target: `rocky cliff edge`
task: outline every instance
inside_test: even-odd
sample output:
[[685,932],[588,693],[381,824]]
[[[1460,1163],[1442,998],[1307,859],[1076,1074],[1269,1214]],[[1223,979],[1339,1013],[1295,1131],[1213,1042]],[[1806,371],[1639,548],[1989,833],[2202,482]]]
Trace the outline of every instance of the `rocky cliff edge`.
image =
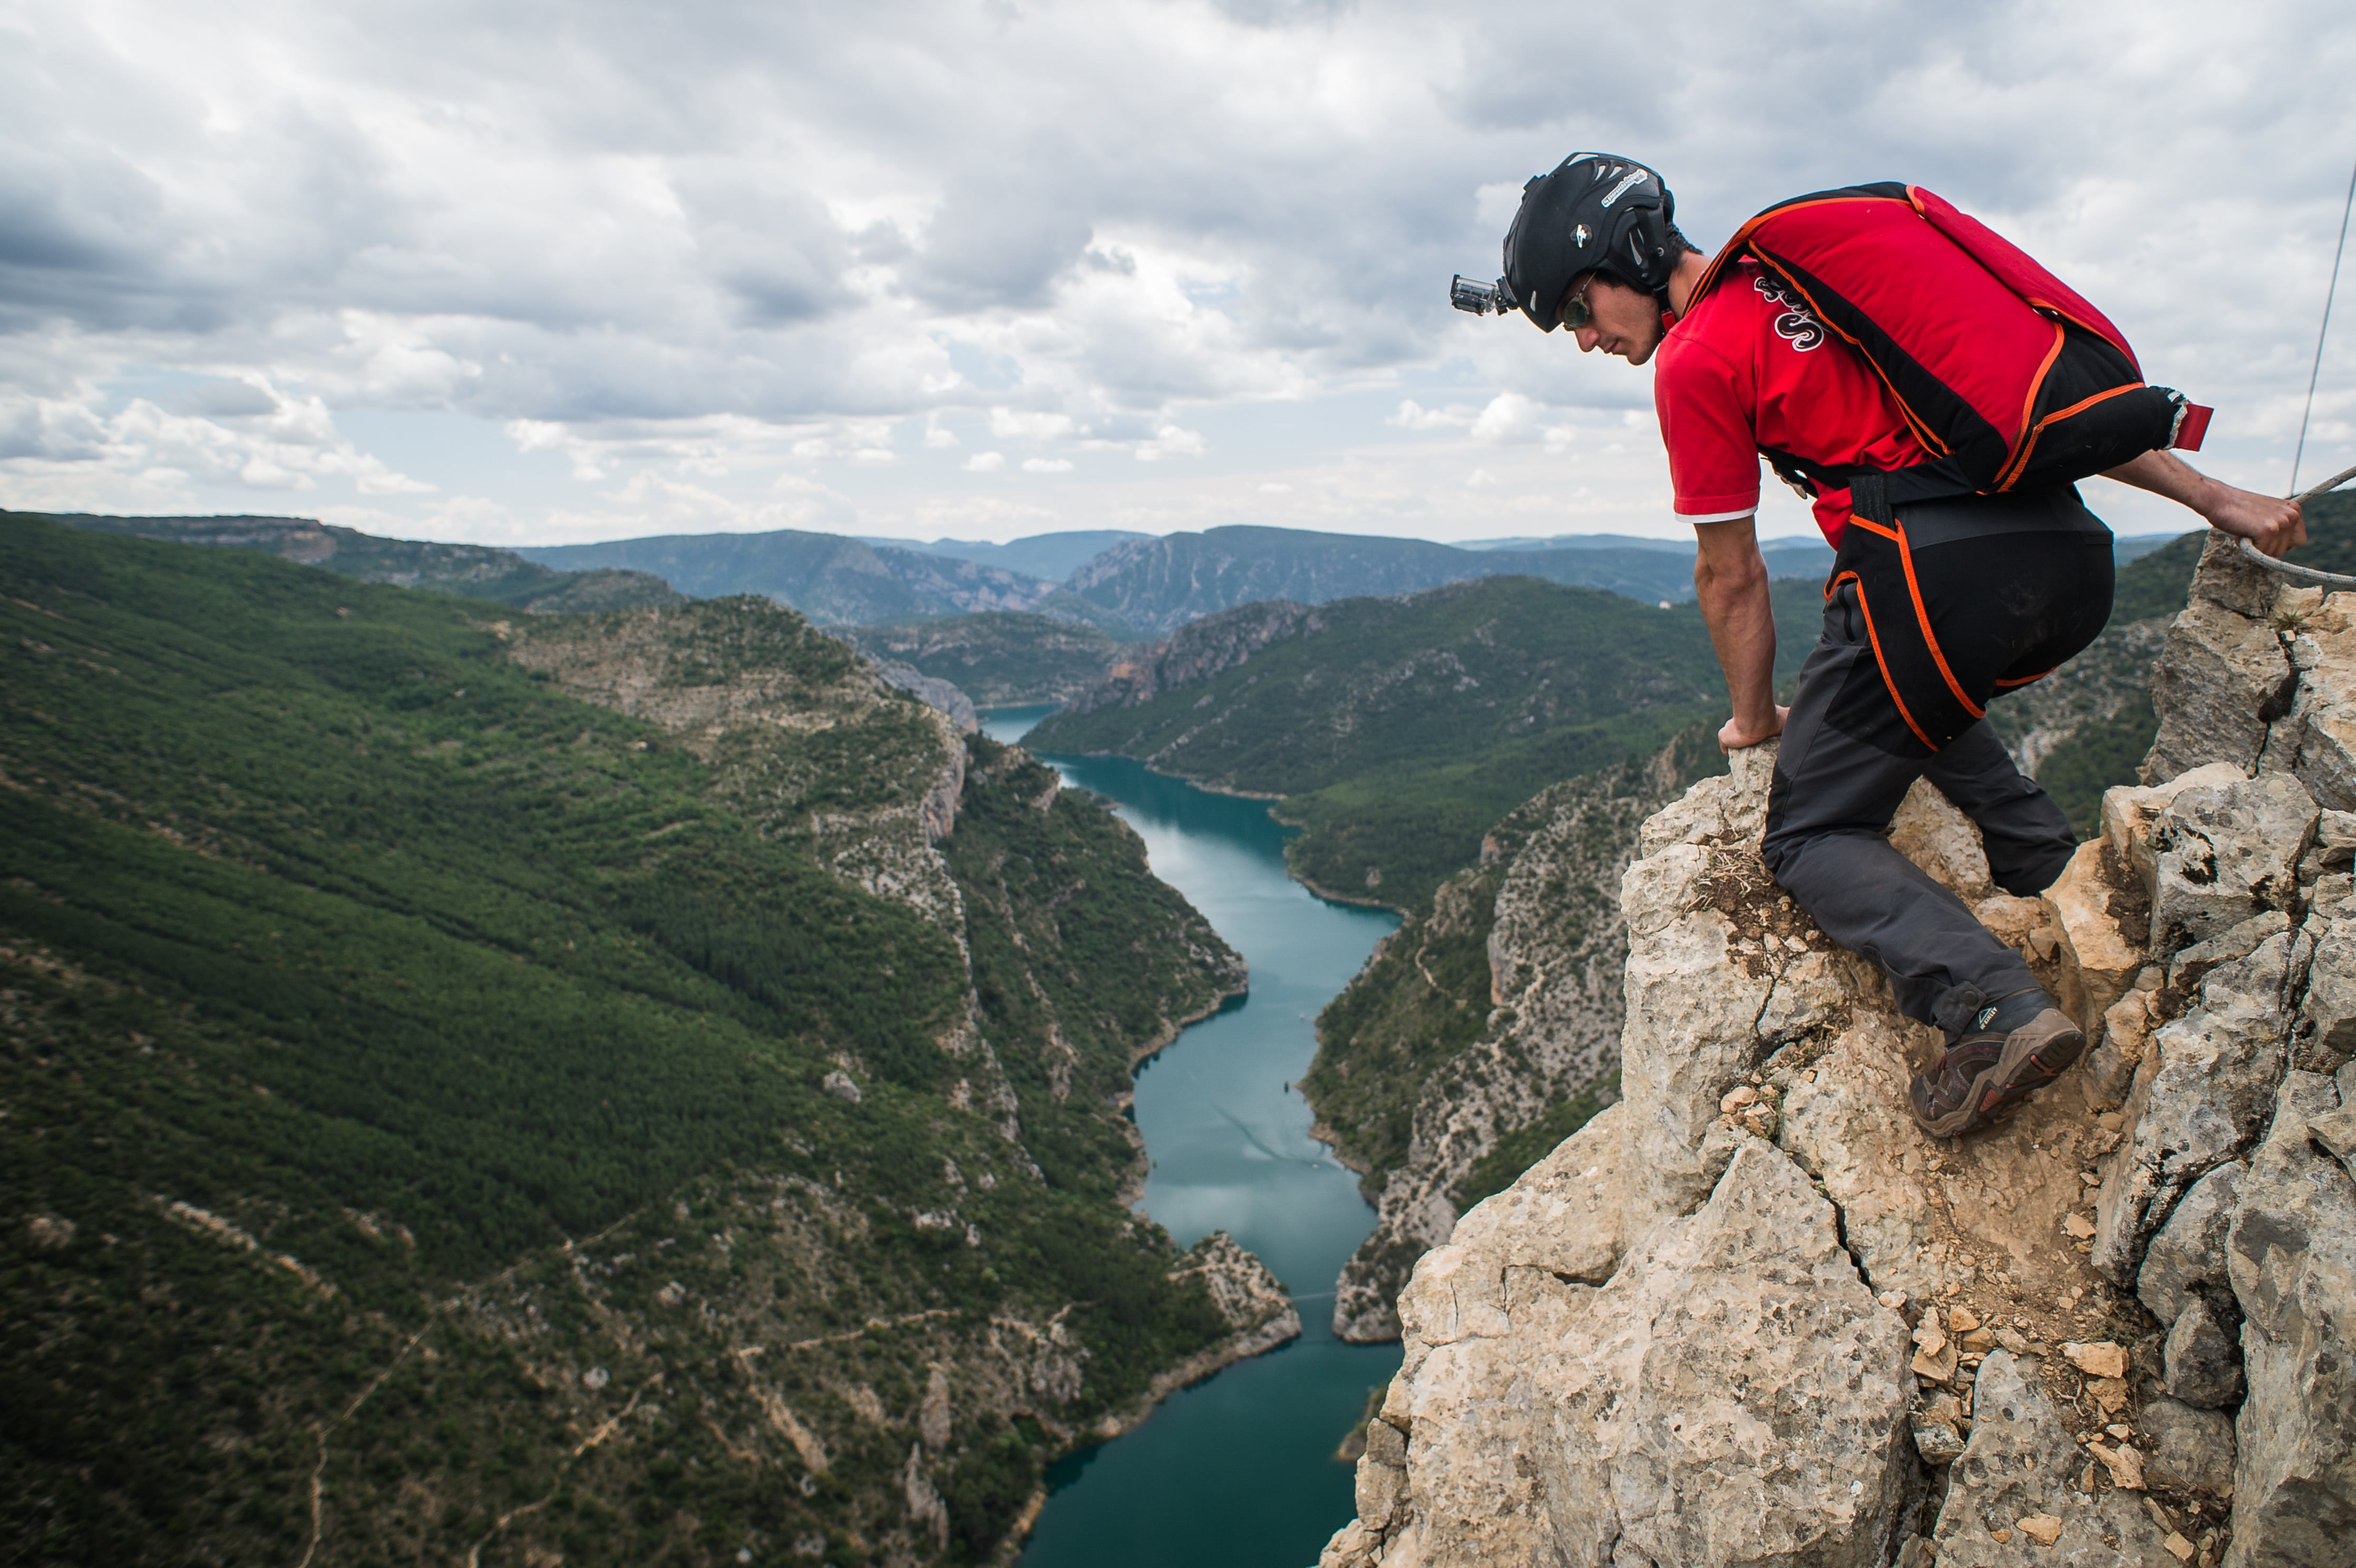
[[2355,596],[2289,589],[2212,547],[2154,678],[2163,725],[2142,787],[2110,791],[2102,830],[2042,899],[1997,894],[1972,825],[1926,786],[1909,798],[1891,838],[2020,950],[2095,1042],[2084,1066],[2003,1124],[1956,1142],[1925,1137],[1902,1111],[1904,1083],[1937,1039],[1895,1012],[1879,973],[1828,942],[1773,886],[1756,854],[1772,750],[1751,751],[1648,821],[1622,890],[1630,944],[1622,1050],[1624,1096],[1422,1258],[1398,1304],[1407,1348],[1356,1470],[1357,1517],[1328,1544],[1323,1568],[1553,1563],[1616,1568],[2029,1563],[2316,1568],[2356,1563],[2356,943]]

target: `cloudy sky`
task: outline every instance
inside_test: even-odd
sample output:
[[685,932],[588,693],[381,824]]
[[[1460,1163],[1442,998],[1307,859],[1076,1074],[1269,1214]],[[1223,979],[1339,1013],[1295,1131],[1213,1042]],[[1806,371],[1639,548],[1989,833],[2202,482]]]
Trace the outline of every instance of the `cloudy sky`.
[[[768,527],[969,540],[1107,525],[1160,532],[1244,521],[1451,540],[1607,531],[1676,536],[1645,372],[1579,354],[1565,338],[1447,308],[1450,273],[1490,275],[1522,181],[1582,146],[1646,156],[1668,176],[1686,230],[1706,248],[1769,200],[1858,179],[1908,178],[1939,190],[2023,243],[2121,322],[2156,379],[2220,408],[2204,466],[2259,489],[2284,488],[2356,140],[2356,16],[2342,3],[1933,5],[1922,3],[1410,5],[1376,0],[913,0],[878,5],[318,0],[0,0],[0,506],[59,510],[301,514],[407,536],[518,543]],[[2342,318],[2326,355],[2307,472],[2356,462],[2356,291],[2343,276]],[[2095,480],[2096,504],[2125,532],[2190,520]],[[1771,484],[1764,532],[1803,532],[1803,510]]]

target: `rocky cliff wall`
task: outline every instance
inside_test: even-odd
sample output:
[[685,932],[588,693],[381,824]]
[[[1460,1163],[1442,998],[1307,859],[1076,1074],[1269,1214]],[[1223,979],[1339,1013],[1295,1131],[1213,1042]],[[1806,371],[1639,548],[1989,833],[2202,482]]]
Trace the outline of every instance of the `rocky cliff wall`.
[[[1404,1150],[1372,1171],[1378,1221],[1338,1277],[1333,1320],[1337,1336],[1359,1344],[1399,1337],[1396,1301],[1418,1256],[1446,1240],[1461,1212],[1495,1185],[1480,1181],[1482,1163],[1507,1139],[1568,1110],[1580,1114],[1614,1101],[1627,940],[1615,890],[1635,850],[1638,824],[1690,774],[1692,747],[1682,745],[1552,787],[1510,815],[1485,838],[1482,865],[1443,883],[1431,910],[1389,938],[1352,989],[1409,988],[1429,1003],[1419,1010],[1394,999],[1386,1017],[1362,1021],[1358,996],[1348,996],[1320,1016],[1321,1058],[1303,1085],[1321,1112],[1346,1121],[1339,1073],[1345,1064],[1378,1074],[1413,1072],[1417,1064],[1365,1058],[1370,1036],[1416,1031],[1439,1004],[1486,1008],[1476,1038],[1443,1061],[1422,1063]],[[1431,956],[1469,935],[1482,935],[1481,995],[1449,996],[1474,978]],[[1327,1126],[1324,1133],[1346,1156],[1367,1157],[1364,1129]]]
[[1647,822],[1622,889],[1628,936],[1622,1102],[1462,1220],[1418,1265],[1399,1305],[1407,1348],[1357,1468],[1358,1517],[1328,1545],[1325,1567],[1547,1563],[1628,1568],[2013,1562],[2314,1568],[2356,1562],[2356,912],[2348,869],[2356,837],[2345,737],[2356,734],[2355,602],[2288,589],[2212,550],[2155,677],[2162,725],[2144,789],[2110,792],[2103,829],[2044,899],[1995,894],[1971,825],[1926,787],[1911,798],[1891,836],[2023,953],[2097,1042],[2085,1065],[2004,1123],[1956,1142],[1926,1138],[1900,1099],[1936,1036],[1896,1014],[1878,973],[1830,943],[1774,889],[1756,854],[1772,751],[1750,752]]

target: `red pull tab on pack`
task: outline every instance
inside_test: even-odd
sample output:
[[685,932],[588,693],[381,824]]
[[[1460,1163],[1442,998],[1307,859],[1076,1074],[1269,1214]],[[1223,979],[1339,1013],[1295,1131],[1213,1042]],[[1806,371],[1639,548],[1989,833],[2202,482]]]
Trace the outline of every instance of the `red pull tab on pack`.
[[2196,451],[2201,449],[2207,429],[2214,413],[2213,408],[2188,403],[2184,406],[2171,445],[2176,449]]

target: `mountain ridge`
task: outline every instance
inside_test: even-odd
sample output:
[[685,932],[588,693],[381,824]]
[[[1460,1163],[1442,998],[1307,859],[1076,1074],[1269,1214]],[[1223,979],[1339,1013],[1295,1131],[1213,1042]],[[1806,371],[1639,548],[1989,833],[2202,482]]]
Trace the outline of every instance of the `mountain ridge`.
[[152,517],[0,511],[0,523],[38,518],[85,531],[132,535],[188,544],[259,551],[359,579],[492,600],[536,614],[590,612],[684,602],[668,584],[648,574],[610,569],[562,572],[530,561],[519,553],[491,546],[391,539],[313,520],[256,516]]

